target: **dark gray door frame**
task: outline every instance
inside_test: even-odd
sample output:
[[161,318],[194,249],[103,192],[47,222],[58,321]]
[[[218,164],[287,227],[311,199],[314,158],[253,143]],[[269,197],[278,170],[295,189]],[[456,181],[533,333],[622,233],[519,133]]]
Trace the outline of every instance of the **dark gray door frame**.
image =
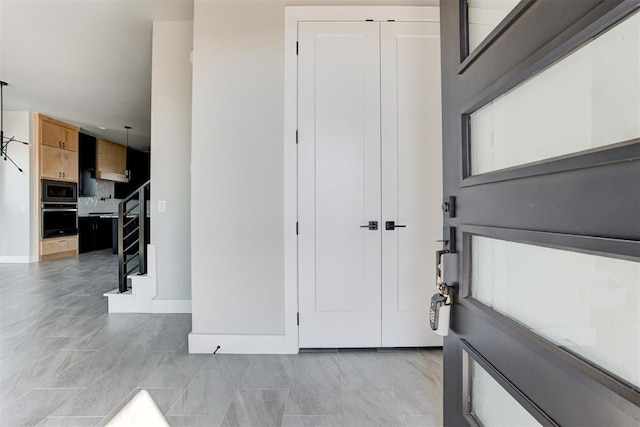
[[637,425],[640,421],[640,394],[638,389],[593,367],[589,363],[535,335],[519,324],[488,308],[468,295],[470,236],[477,235],[638,261],[640,257],[640,139],[561,158],[470,177],[468,126],[468,114],[527,79],[534,73],[555,62],[632,13],[640,7],[640,0],[523,0],[474,52],[467,56],[465,20],[465,0],[441,0],[443,114],[444,196],[457,196],[456,218],[445,217],[445,227],[456,227],[460,256],[459,275],[462,279],[456,288],[450,335],[445,339],[444,360],[445,391],[444,396],[445,425],[467,425],[474,422],[466,413],[466,372],[470,358],[479,363],[543,425]]

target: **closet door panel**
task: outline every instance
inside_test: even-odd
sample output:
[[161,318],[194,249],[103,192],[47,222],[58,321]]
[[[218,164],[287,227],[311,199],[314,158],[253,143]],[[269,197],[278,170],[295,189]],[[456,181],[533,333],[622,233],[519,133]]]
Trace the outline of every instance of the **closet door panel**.
[[299,271],[300,347],[380,347],[381,231],[360,227],[372,221],[380,222],[380,89],[379,24],[372,22],[301,22],[299,26],[298,87],[298,129]]
[[382,222],[390,221],[407,227],[382,231],[382,345],[386,347],[415,346],[438,346],[442,344],[441,338],[430,331],[428,324],[429,299],[435,290],[434,254],[440,247],[438,243],[442,232],[442,179],[440,65],[440,47],[439,24],[427,22],[418,23],[384,22],[381,27],[382,201]]

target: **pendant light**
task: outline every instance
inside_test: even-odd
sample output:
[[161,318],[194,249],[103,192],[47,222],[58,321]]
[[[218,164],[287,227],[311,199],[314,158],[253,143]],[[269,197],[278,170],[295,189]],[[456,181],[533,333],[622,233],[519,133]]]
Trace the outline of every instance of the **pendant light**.
[[[131,128],[131,126],[125,125],[124,127],[126,130],[126,144],[127,150],[128,152],[129,144],[129,131]],[[130,169],[126,168],[125,171],[125,177],[127,181],[130,180]],[[128,154],[127,157],[128,159]]]
[[15,139],[14,137],[4,137],[4,119],[3,90],[4,86],[9,85],[5,82],[0,80],[0,157],[5,161],[9,160],[18,170],[19,172],[24,173],[22,169],[11,159],[7,152],[8,147],[10,142],[16,142],[25,145],[29,145],[29,143]]

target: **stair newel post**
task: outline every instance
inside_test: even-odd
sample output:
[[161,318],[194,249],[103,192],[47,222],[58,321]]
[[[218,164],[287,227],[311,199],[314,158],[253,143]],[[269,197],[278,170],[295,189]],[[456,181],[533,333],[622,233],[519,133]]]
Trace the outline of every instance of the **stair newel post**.
[[123,293],[127,291],[126,273],[125,257],[124,248],[124,221],[125,217],[124,212],[126,203],[120,202],[118,208],[118,242],[119,274],[119,292]]

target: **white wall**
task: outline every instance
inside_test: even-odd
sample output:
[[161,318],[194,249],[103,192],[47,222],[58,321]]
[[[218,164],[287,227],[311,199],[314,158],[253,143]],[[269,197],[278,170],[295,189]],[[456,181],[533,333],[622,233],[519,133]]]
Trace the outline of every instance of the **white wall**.
[[[190,187],[191,98],[192,70],[190,55],[193,44],[193,22],[153,22],[152,78],[151,141],[151,244],[156,245],[157,261],[157,299],[191,299],[190,248],[190,210],[191,206]],[[161,200],[166,202],[166,212],[159,212],[157,203]]]
[[235,334],[280,335],[285,333],[284,318],[283,166],[284,74],[284,5],[338,5],[374,4],[397,5],[437,5],[438,1],[241,1],[215,2],[196,0],[194,14],[193,122],[192,145],[192,258],[193,334]]
[[[32,254],[30,230],[30,174],[31,170],[30,153],[31,147],[14,142],[8,145],[8,155],[23,169],[23,174],[8,160],[0,159],[0,262],[29,262]],[[4,128],[5,136],[12,137],[26,142],[30,142],[30,114],[26,111],[12,112],[7,110],[4,114]],[[7,87],[3,88],[6,96]]]
[[[4,32],[0,31],[0,76],[4,76],[4,59],[3,52],[4,50],[3,45],[4,41],[3,40],[3,33]],[[0,1],[0,23],[2,23],[3,9],[3,1]]]

